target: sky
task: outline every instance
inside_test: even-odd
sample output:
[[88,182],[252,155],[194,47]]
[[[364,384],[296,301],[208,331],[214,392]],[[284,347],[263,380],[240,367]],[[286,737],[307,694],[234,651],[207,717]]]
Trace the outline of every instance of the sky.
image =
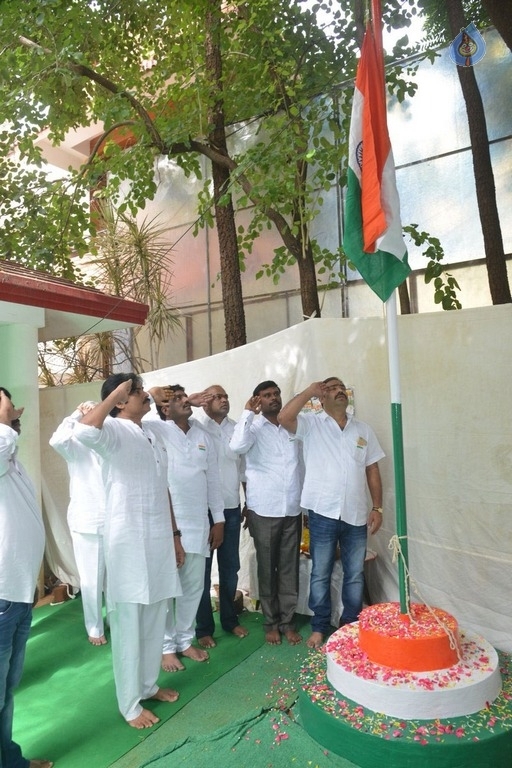
[[[397,41],[405,35],[408,35],[410,42],[421,38],[423,25],[421,18],[417,16],[413,18],[411,25],[405,29],[387,31],[384,27],[383,32],[383,45],[386,52],[390,53]],[[329,25],[329,16],[325,11],[321,10],[317,14],[317,18],[322,25]],[[305,7],[312,8],[316,5],[320,5],[319,0],[299,0]]]

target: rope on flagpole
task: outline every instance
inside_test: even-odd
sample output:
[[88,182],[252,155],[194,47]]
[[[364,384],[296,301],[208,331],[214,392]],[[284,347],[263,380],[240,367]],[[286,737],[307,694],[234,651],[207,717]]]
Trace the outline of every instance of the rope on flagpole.
[[409,586],[412,586],[414,592],[426,608],[428,612],[435,622],[448,636],[451,648],[456,650],[459,661],[463,661],[459,644],[454,633],[439,617],[432,608],[425,600],[421,594],[418,584],[411,576],[406,559],[402,551],[401,539],[407,540],[407,536],[401,537],[393,534],[387,547],[392,551],[392,562],[395,563],[400,560],[404,569],[406,576],[405,582],[406,586],[407,608],[406,614],[413,625],[418,623],[411,614],[410,593]]

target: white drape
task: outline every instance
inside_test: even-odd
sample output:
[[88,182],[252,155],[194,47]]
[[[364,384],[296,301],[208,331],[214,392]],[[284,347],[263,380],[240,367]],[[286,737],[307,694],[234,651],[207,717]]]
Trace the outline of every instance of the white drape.
[[[512,400],[511,396],[512,358],[509,348],[512,331],[512,306],[505,305],[475,309],[398,317],[409,551],[412,597],[452,612],[462,626],[480,633],[498,648],[512,652],[512,524]],[[356,415],[373,426],[387,457],[380,463],[384,486],[384,522],[380,532],[368,542],[378,556],[369,573],[371,598],[376,601],[398,600],[397,569],[388,546],[395,531],[390,404],[384,318],[310,320],[266,338],[216,356],[144,374],[145,385],[181,383],[190,394],[215,383],[223,385],[231,398],[231,416],[236,419],[257,382],[273,378],[282,388],[283,402],[314,380],[337,374],[354,389]],[[51,570],[63,580],[77,583],[64,516],[67,505],[67,477],[65,463],[46,443],[55,426],[83,400],[99,398],[99,383],[41,391],[43,495],[48,534],[47,557]],[[248,569],[244,563],[241,572],[241,587],[247,588]]]

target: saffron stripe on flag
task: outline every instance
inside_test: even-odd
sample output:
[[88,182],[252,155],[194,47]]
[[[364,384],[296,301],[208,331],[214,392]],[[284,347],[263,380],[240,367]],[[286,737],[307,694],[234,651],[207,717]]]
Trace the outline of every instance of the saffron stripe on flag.
[[349,140],[349,158],[348,183],[345,210],[344,248],[347,255],[370,287],[383,301],[387,300],[395,288],[400,285],[410,272],[405,244],[403,239],[393,157],[387,127],[383,62],[378,59],[371,27],[367,26],[357,73]]

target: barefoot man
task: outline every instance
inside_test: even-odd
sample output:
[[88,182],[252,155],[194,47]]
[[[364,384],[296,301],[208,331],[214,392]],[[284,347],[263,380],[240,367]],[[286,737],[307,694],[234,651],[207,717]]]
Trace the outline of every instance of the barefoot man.
[[103,595],[106,589],[106,577],[103,538],[103,533],[105,514],[105,495],[101,467],[101,460],[95,452],[90,450],[74,438],[74,427],[87,411],[92,409],[97,403],[90,401],[78,405],[74,412],[63,420],[51,437],[48,444],[66,460],[69,477],[69,501],[67,517],[79,579],[84,621],[89,642],[96,647],[106,644],[103,616]]
[[[242,479],[242,457],[232,451],[229,445],[236,422],[229,418],[230,403],[228,395],[221,385],[210,385],[204,392],[206,402],[199,413],[198,418],[216,446],[224,505],[224,517],[225,521],[223,542],[216,550],[218,567],[219,605],[218,618],[223,629],[242,639],[248,635],[248,630],[239,623],[235,602],[235,597],[240,566],[239,550],[241,526],[240,492]],[[212,648],[217,645],[213,637],[215,625],[211,599],[211,575],[213,552],[206,562],[204,587],[196,618],[196,635],[199,645],[203,648]]]
[[[160,418],[156,421],[148,420],[154,430],[160,427],[159,434],[166,447],[168,455],[168,482],[177,524],[181,532],[183,546],[186,553],[186,562],[180,573],[182,595],[170,600],[163,644],[162,667],[165,671],[181,671],[185,668],[180,656],[199,662],[205,662],[209,657],[208,651],[193,645],[196,617],[204,586],[206,558],[222,543],[225,522],[217,455],[213,441],[203,428],[192,417],[192,404],[199,407],[204,403],[203,392],[189,398],[182,385],[173,385],[164,390],[160,386],[149,390],[155,401]],[[210,528],[209,511],[213,522]]]
[[132,373],[111,375],[104,383],[101,392],[102,402],[86,413],[75,426],[75,439],[101,455],[106,496],[106,513],[104,538],[107,573],[107,608],[110,622],[113,665],[117,698],[120,711],[130,726],[139,729],[148,728],[160,720],[155,714],[142,706],[141,702],[150,699],[173,702],[179,697],[177,691],[157,686],[168,599],[181,593],[177,569],[183,565],[185,557],[170,501],[167,484],[167,456],[165,447],[151,428],[151,422],[143,423],[142,418],[150,409],[150,398],[143,388],[141,378]]
[[237,453],[245,455],[246,467],[246,521],[256,549],[259,597],[264,617],[266,642],[273,645],[281,644],[281,634],[293,645],[300,643],[303,637],[295,630],[294,619],[298,599],[300,539],[302,522],[300,504],[302,465],[298,441],[279,425],[277,418],[282,405],[280,389],[274,381],[264,381],[256,386],[234,430],[230,443],[231,449]]

